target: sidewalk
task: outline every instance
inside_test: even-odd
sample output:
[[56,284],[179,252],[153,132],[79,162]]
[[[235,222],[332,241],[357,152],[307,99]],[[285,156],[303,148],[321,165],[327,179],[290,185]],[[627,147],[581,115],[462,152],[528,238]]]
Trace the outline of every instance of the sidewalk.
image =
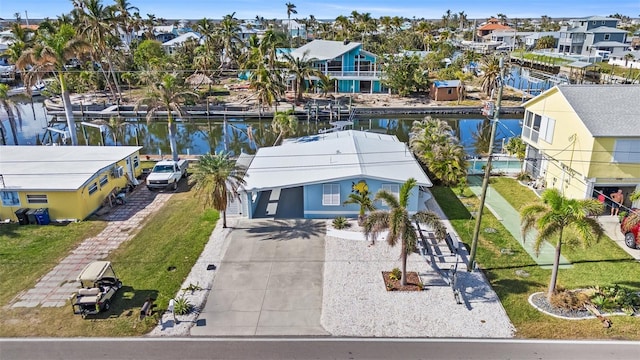
[[22,307],[62,307],[78,287],[76,279],[85,266],[91,262],[104,259],[113,250],[118,248],[120,244],[132,238],[141,227],[141,225],[149,215],[160,209],[172,195],[172,193],[159,193],[151,192],[143,186],[139,186],[127,198],[126,204],[115,207],[111,212],[103,217],[108,223],[105,229],[94,237],[86,239],[74,250],[48,273],[39,280],[35,287],[18,296],[12,306],[13,308]]
[[[528,234],[526,243],[523,239],[520,225],[521,223],[519,214],[496,190],[489,186],[487,190],[485,201],[485,205],[521,245],[534,261],[544,269],[551,269],[553,265],[555,253],[555,247],[546,242],[543,244],[537,256],[534,249],[534,239],[537,234],[535,229]],[[482,178],[478,176],[468,176],[469,188],[480,198],[481,192]],[[572,266],[565,257],[561,255],[560,262],[560,268],[571,268]]]

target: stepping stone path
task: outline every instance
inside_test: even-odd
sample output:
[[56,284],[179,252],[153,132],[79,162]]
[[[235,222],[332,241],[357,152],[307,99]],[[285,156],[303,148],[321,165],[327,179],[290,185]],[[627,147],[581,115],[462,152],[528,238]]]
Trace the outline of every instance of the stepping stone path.
[[91,262],[104,259],[113,250],[118,248],[121,243],[130,239],[136,234],[147,217],[161,208],[173,194],[169,192],[152,192],[142,185],[127,196],[125,205],[117,205],[107,214],[101,217],[108,223],[105,229],[96,236],[86,239],[65,258],[48,273],[39,280],[35,287],[17,296],[11,307],[62,307],[80,285],[75,281],[81,270]]

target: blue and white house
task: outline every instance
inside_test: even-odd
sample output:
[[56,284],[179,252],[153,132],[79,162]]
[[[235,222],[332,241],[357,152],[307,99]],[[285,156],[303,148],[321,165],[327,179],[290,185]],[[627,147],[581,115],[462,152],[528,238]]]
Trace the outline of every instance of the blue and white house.
[[345,41],[314,40],[290,52],[291,56],[298,58],[315,59],[314,66],[335,81],[335,88],[337,92],[352,93],[377,93],[384,92],[381,82],[381,75],[380,66],[376,55],[364,50],[361,43]]
[[[347,130],[324,134],[314,135],[288,140],[280,146],[260,148],[249,163],[245,179],[246,183],[240,193],[243,215],[249,218],[333,218],[339,216],[358,217],[359,206],[354,204],[342,205],[351,192],[367,190],[372,198],[378,190],[384,189],[398,195],[401,186],[408,178],[417,179],[417,186],[412,190],[408,207],[410,214],[425,209],[425,203],[431,196],[428,189],[432,183],[412,154],[406,144],[398,140],[396,136],[363,131]],[[385,205],[378,202],[377,208],[384,209]]]

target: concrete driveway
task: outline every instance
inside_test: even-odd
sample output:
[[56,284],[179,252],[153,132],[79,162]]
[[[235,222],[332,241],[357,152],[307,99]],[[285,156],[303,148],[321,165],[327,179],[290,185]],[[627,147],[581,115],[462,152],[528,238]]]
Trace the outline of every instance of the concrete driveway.
[[616,243],[626,252],[634,258],[640,261],[640,249],[631,249],[625,245],[624,236],[620,230],[620,223],[618,217],[603,215],[605,216],[599,216],[598,218],[605,231],[606,235],[612,239]]
[[322,301],[325,226],[323,221],[305,220],[242,219],[230,233],[229,246],[219,267],[205,306],[191,332],[192,336],[291,335],[329,335],[320,324]]

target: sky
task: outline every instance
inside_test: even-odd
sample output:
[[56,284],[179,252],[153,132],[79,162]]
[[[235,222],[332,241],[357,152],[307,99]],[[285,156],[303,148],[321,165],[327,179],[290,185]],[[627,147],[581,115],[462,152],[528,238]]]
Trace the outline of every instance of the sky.
[[[305,1],[282,0],[128,0],[130,4],[138,8],[143,18],[148,14],[154,14],[157,18],[174,19],[201,19],[205,17],[212,19],[219,19],[234,12],[237,19],[255,19],[256,15],[269,19],[277,18],[282,19],[287,18],[286,3],[290,2],[296,5],[297,14],[291,14],[292,19],[313,16],[317,19],[334,19],[339,15],[349,16],[354,9],[360,13],[369,13],[375,18],[382,16],[397,16],[411,18],[439,19],[449,9],[453,13],[465,12],[469,18],[486,18],[501,13],[510,18],[538,18],[543,15],[553,17],[572,18],[596,15],[605,16],[617,13],[635,18],[640,16],[640,0],[618,0],[613,2],[598,0],[475,0],[317,0]],[[22,18],[40,19],[47,17],[53,18],[72,9],[71,0],[0,0],[0,19],[15,19],[14,13],[20,13]],[[103,5],[112,4],[114,0],[102,0]]]

